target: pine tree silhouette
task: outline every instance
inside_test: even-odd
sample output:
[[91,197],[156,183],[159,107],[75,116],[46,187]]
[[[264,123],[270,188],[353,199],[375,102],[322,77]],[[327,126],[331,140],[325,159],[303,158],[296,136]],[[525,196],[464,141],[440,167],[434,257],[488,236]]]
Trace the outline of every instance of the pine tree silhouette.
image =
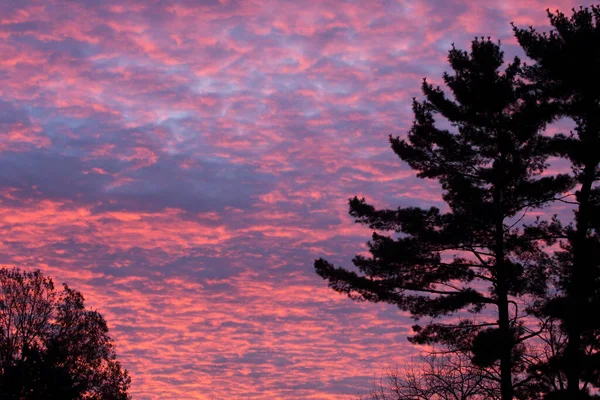
[[[322,258],[315,261],[316,272],[336,291],[348,294],[352,299],[391,303],[418,318],[428,316],[438,319],[466,311],[477,313],[489,309],[475,319],[460,318],[458,322],[432,322],[424,326],[414,325],[415,335],[408,339],[414,343],[438,343],[472,353],[474,362],[483,366],[500,363],[502,400],[513,399],[513,371],[519,365],[523,339],[527,338],[520,316],[512,305],[523,295],[542,295],[546,289],[546,255],[532,239],[515,226],[515,219],[528,209],[541,206],[570,187],[568,176],[540,177],[546,166],[549,140],[540,134],[547,122],[547,106],[529,92],[520,81],[521,63],[517,57],[501,72],[504,59],[499,43],[477,39],[472,42],[471,53],[454,48],[450,50],[448,59],[453,72],[444,74],[443,78],[453,97],[424,80],[422,87],[425,101],[413,100],[414,122],[406,140],[390,136],[392,150],[423,178],[435,179],[441,183],[448,213],[436,208],[400,207],[395,210],[378,210],[363,199],[349,199],[350,213],[356,221],[378,231],[396,232],[387,236],[375,231],[368,245],[371,257],[357,256],[352,260],[358,271],[336,267]],[[451,123],[453,129],[442,129],[436,119],[441,117]]]
[[[600,240],[598,236],[600,225],[600,190],[596,185],[600,175],[600,6],[574,10],[570,18],[558,11],[554,13],[547,11],[553,30],[548,33],[539,33],[532,27],[525,29],[514,28],[515,35],[528,56],[537,63],[524,69],[526,77],[532,82],[535,93],[555,105],[555,117],[571,117],[576,124],[575,133],[570,135],[557,135],[553,141],[554,153],[569,160],[577,183],[575,223],[565,228],[562,233],[567,240],[564,250],[557,255],[561,265],[559,280],[560,296],[548,304],[545,311],[551,316],[561,319],[567,338],[566,351],[556,360],[565,372],[567,379],[566,393],[556,393],[554,398],[590,398],[585,389],[579,387],[582,380],[600,388]],[[555,230],[549,236],[557,235]]]

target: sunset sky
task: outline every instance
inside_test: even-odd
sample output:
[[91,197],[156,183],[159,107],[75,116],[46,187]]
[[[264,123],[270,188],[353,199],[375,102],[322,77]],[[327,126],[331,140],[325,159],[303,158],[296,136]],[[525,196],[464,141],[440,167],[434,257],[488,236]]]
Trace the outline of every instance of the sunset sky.
[[418,95],[423,76],[439,83],[451,44],[467,49],[472,38],[483,35],[501,40],[507,56],[521,55],[509,23],[548,29],[545,8],[567,11],[583,3],[571,0],[317,0],[98,0],[66,1],[0,0],[0,265],[41,270],[85,294],[88,303],[107,319],[122,364],[131,372],[133,399],[349,399],[368,390],[372,379],[420,352],[405,340],[413,321],[389,305],[356,303],[332,291],[312,270],[315,257],[348,266],[355,253],[364,251],[370,232],[347,216],[349,196],[363,196],[379,207],[406,205],[441,206],[437,183],[420,180],[389,149],[388,135],[405,135],[412,121],[411,98]]

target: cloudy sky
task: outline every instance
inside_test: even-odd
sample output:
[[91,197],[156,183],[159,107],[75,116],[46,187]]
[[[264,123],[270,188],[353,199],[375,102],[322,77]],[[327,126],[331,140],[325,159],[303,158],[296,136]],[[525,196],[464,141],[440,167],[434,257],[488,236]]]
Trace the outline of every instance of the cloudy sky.
[[389,150],[387,135],[405,135],[411,122],[411,98],[418,95],[423,76],[439,82],[451,43],[465,49],[476,35],[500,39],[508,56],[520,54],[508,23],[547,29],[546,8],[568,10],[581,4],[573,0],[312,0],[308,1],[268,0],[0,0],[0,265],[39,269],[83,292],[89,304],[107,318],[120,358],[133,377],[133,399],[345,399],[368,390],[372,378],[418,353],[406,340],[412,321],[389,306],[356,303],[330,290],[313,271],[313,259],[321,257],[346,266],[356,252],[362,252],[370,233],[347,216],[347,198],[358,194],[379,206],[440,205],[436,183],[421,180]]

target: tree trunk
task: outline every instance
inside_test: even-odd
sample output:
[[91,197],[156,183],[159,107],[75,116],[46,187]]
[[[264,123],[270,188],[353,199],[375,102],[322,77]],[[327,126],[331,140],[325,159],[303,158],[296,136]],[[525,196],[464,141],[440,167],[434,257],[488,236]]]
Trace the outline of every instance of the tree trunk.
[[587,238],[590,226],[589,221],[590,217],[589,206],[590,194],[595,175],[596,165],[586,165],[581,188],[577,197],[579,204],[576,219],[576,230],[572,241],[573,261],[570,281],[567,287],[567,297],[568,311],[565,316],[565,325],[567,337],[567,344],[565,350],[565,370],[567,381],[567,398],[578,399],[581,394],[580,388],[582,343],[581,338],[582,334],[581,319],[586,317],[579,314],[586,309],[585,305],[586,299],[590,293],[587,287],[590,283],[588,275],[589,249]]
[[502,163],[499,171],[499,178],[494,189],[494,200],[496,207],[495,250],[495,263],[497,283],[496,288],[496,292],[498,304],[498,319],[502,350],[500,360],[501,396],[501,400],[513,400],[512,369],[512,337],[510,329],[509,307],[508,298],[507,276],[504,263],[505,256],[504,241],[504,215],[502,194],[501,189],[503,170]]
[[[501,341],[502,351],[500,361],[501,383],[501,396],[502,400],[513,400],[512,370],[512,337],[510,328],[509,307],[506,280],[506,273],[504,265],[504,250],[503,241],[497,242],[496,255],[497,279],[498,281],[496,290],[497,292],[498,306],[499,328],[501,336]],[[503,225],[501,222],[496,229],[500,229],[500,234],[503,234]]]

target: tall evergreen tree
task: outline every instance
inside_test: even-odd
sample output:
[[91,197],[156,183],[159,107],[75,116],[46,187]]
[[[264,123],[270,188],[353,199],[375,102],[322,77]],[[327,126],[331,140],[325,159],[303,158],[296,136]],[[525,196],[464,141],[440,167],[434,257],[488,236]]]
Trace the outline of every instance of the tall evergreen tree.
[[[573,9],[573,14],[569,17],[558,11],[554,13],[547,11],[553,29],[548,33],[537,32],[533,27],[526,29],[513,28],[517,38],[527,55],[537,63],[524,69],[537,95],[554,103],[557,109],[555,117],[571,117],[575,123],[575,132],[570,135],[559,134],[554,139],[555,153],[571,161],[574,176],[577,181],[575,221],[563,231],[567,241],[558,257],[562,266],[558,288],[561,295],[547,306],[546,311],[552,316],[561,319],[567,338],[567,344],[563,356],[558,360],[567,377],[567,397],[571,399],[589,398],[581,382],[586,381],[600,388],[600,239],[598,235],[600,227],[600,190],[597,186],[600,173],[600,7]],[[557,398],[562,398],[565,394],[557,393]]]
[[[453,48],[448,57],[453,74],[444,73],[443,80],[453,95],[449,98],[440,87],[423,82],[424,101],[413,100],[414,122],[406,140],[390,136],[391,147],[398,156],[417,172],[418,177],[440,181],[448,211],[443,213],[439,208],[400,207],[395,210],[378,210],[363,199],[350,198],[350,213],[357,221],[377,231],[389,231],[391,235],[374,232],[368,245],[371,257],[357,256],[352,260],[358,271],[336,267],[322,258],[315,261],[316,272],[336,291],[348,294],[353,299],[391,303],[419,318],[427,315],[436,319],[454,314],[461,318],[414,327],[416,335],[408,339],[415,343],[438,343],[472,353],[474,363],[484,366],[500,363],[502,400],[513,399],[513,372],[519,372],[522,343],[528,336],[516,307],[519,296],[545,292],[546,255],[535,242],[524,237],[514,221],[526,210],[543,205],[569,186],[570,182],[566,176],[540,177],[546,166],[547,139],[540,133],[546,125],[544,105],[523,89],[520,81],[521,63],[517,57],[501,72],[504,60],[500,45],[484,39],[472,41],[471,53]],[[477,319],[466,319],[464,312],[481,313]],[[436,118],[448,121],[453,128],[444,129]]]

